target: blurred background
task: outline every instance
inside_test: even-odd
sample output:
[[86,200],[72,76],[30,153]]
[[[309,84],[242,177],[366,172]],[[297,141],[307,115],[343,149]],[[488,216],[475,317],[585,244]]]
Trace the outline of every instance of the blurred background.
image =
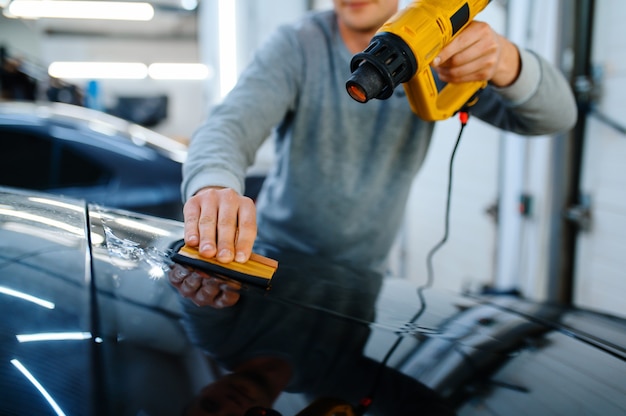
[[[479,289],[519,293],[530,298],[573,304],[625,316],[626,268],[626,124],[620,116],[626,108],[626,38],[620,34],[626,3],[618,0],[494,0],[478,17],[521,46],[534,50],[558,66],[568,78],[579,102],[579,121],[574,130],[550,137],[523,138],[501,132],[473,119],[466,130],[454,166],[450,238],[434,258],[435,286],[453,289]],[[78,5],[72,1],[72,17],[35,17],[56,1],[0,0],[1,87],[3,101],[62,102],[128,120],[184,146],[210,109],[231,89],[254,51],[270,32],[282,23],[294,21],[308,11],[333,7],[330,0],[167,0],[104,4],[95,0],[84,8],[96,13],[95,19],[76,16]],[[406,213],[405,223],[393,253],[391,272],[422,283],[426,277],[426,256],[442,237],[449,159],[459,126],[455,118],[439,123],[425,164],[416,179]],[[271,140],[266,142],[249,174],[259,178],[272,162]],[[103,19],[108,11],[115,17],[135,20]],[[113,11],[115,5],[134,8]]]

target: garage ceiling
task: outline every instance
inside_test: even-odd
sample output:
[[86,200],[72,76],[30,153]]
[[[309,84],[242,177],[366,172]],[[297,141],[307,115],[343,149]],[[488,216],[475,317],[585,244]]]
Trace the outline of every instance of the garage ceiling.
[[102,37],[145,38],[155,39],[162,38],[195,38],[197,33],[196,10],[188,10],[184,8],[181,2],[186,0],[153,0],[148,2],[155,8],[154,18],[149,21],[132,21],[69,19],[41,19],[29,21],[27,24],[40,33],[52,36],[56,35],[89,37],[94,36]]

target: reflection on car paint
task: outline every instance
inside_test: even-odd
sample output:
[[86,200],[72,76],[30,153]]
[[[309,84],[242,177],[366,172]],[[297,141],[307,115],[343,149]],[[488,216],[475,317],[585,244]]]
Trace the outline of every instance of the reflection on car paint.
[[12,359],[10,363],[16,367],[24,376],[41,394],[53,409],[57,416],[65,416],[66,414],[42,384],[38,380],[20,361],[16,359]]
[[[240,300],[228,308],[200,307],[187,300],[180,301],[184,312],[182,320],[190,340],[228,373],[205,386],[191,403],[190,410],[197,409],[208,401],[235,414],[244,415],[245,409],[238,408],[238,402],[249,406],[271,406],[278,395],[283,392],[303,394],[314,403],[309,407],[318,409],[316,415],[329,414],[338,406],[351,411],[336,414],[353,415],[366,408],[371,414],[390,415],[445,415],[453,413],[429,387],[389,366],[386,358],[381,360],[381,354],[391,356],[395,350],[388,347],[372,355],[367,347],[372,328],[369,324],[376,315],[376,304],[383,281],[383,275],[372,270],[351,268],[330,262],[320,262],[317,256],[276,251],[257,245],[259,253],[278,260],[280,265],[275,274],[271,291],[249,291],[241,294]],[[406,336],[400,332],[397,336],[398,342]]]

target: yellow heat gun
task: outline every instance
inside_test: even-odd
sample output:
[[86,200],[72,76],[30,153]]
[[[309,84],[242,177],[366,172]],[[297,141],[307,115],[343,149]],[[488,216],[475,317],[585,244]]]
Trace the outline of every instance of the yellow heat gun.
[[457,36],[464,27],[481,11],[487,6],[490,0],[415,0],[387,21],[377,32],[366,49],[352,58],[351,65],[352,74],[346,85],[349,95],[357,101],[364,103],[373,98],[382,99],[389,98],[398,84],[403,83],[412,111],[424,120],[430,121],[443,120],[449,118],[472,100],[478,91],[486,86],[486,81],[471,82],[456,84],[447,84],[440,88],[435,81],[430,64],[444,46]]

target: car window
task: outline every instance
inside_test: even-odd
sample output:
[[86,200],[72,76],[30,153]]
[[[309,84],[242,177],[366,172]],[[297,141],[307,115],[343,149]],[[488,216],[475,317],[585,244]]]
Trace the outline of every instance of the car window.
[[48,188],[52,166],[51,156],[52,154],[52,144],[50,141],[29,133],[25,133],[8,129],[2,129],[0,132],[0,138],[2,145],[2,160],[0,164],[0,184],[10,186],[38,190],[44,190]]
[[94,159],[75,150],[71,147],[63,144],[58,151],[59,157],[58,169],[55,169],[56,174],[54,180],[51,185],[56,188],[62,188],[80,186],[85,186],[102,185],[108,182],[111,175]]
[[3,145],[0,167],[0,184],[14,187],[37,190],[43,190],[100,185],[107,183],[111,175],[106,169],[93,158],[78,151],[70,146],[65,145],[60,142],[53,142],[49,138],[35,133],[6,129],[1,129],[0,135]]

